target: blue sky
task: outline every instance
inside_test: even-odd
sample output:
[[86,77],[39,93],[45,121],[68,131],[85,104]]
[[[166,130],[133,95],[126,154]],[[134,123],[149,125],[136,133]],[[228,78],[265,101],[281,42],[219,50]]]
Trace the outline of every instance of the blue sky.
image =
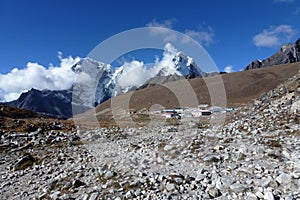
[[156,0],[146,1],[123,1],[111,0],[107,1],[71,0],[28,0],[24,1],[16,0],[0,0],[0,74],[6,74],[16,67],[20,69],[25,68],[28,62],[36,62],[48,68],[49,64],[59,65],[58,52],[62,52],[64,56],[85,57],[95,46],[109,37],[129,29],[152,25],[167,27],[190,35],[200,42],[211,56],[221,71],[227,66],[233,66],[233,70],[239,70],[243,68],[253,60],[266,58],[278,50],[283,43],[295,41],[300,35],[300,0],[268,0],[234,1],[212,0],[160,1]]

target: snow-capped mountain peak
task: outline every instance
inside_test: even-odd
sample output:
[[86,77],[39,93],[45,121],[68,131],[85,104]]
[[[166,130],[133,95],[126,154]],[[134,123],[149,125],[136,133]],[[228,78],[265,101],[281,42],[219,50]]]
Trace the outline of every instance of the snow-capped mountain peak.
[[102,62],[96,61],[90,58],[84,58],[79,62],[72,66],[72,70],[76,73],[76,80],[73,87],[73,95],[75,103],[83,105],[86,107],[92,107],[112,97],[112,91],[114,87],[114,83],[112,81],[114,71],[110,64],[106,64]]
[[[164,53],[162,59],[156,62],[152,68],[147,68],[144,63],[136,60],[130,62],[126,62],[121,66],[117,68],[112,67],[110,64],[106,64],[89,58],[85,58],[73,66],[72,69],[78,76],[76,84],[78,85],[79,90],[78,95],[85,106],[90,106],[101,103],[110,98],[136,89],[142,86],[149,80],[155,77],[173,76],[174,75],[187,77],[189,78],[203,76],[203,72],[199,68],[191,57],[187,56],[184,52],[178,50],[170,44],[166,44]],[[91,97],[95,97],[94,103],[93,101]],[[96,85],[96,88],[91,87]]]
[[176,75],[188,77],[193,76],[200,76],[204,75],[204,74],[196,64],[193,59],[181,51],[179,51],[173,55],[172,62],[165,62],[168,64],[162,67],[157,75],[160,76],[165,76]]
[[107,71],[111,71],[112,69],[111,65],[110,64],[106,64],[102,62],[97,61],[90,58],[83,58],[77,63],[71,67],[72,71],[78,74],[83,73],[85,73],[91,76],[95,76],[96,75],[100,72]]

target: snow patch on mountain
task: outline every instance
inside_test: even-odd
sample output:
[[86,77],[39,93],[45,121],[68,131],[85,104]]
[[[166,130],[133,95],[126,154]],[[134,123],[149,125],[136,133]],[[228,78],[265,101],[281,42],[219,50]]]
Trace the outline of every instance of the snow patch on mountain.
[[96,61],[90,58],[84,58],[86,59],[81,59],[81,61],[72,66],[72,70],[76,73],[76,77],[75,81],[73,85],[73,104],[80,105],[87,107],[92,107],[96,104],[100,103],[112,97],[112,92],[116,84],[112,81],[113,79],[114,71],[110,64],[106,64],[102,62]]

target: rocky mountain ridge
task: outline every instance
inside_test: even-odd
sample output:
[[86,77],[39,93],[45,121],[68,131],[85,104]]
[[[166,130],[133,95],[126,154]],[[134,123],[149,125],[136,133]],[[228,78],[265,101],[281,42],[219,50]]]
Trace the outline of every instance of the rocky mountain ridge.
[[282,64],[299,62],[300,60],[300,38],[293,44],[285,44],[285,45],[281,47],[281,49],[270,57],[261,61],[259,60],[255,60],[252,62],[247,66],[246,66],[245,70],[257,69],[258,68],[270,66],[278,65]]
[[40,113],[46,116],[56,118],[68,118],[72,116],[72,104],[71,106],[72,98],[72,92],[69,90],[54,91],[46,90],[41,91],[36,89],[32,89],[29,91],[21,94],[21,95],[17,100],[10,102],[6,103],[7,105],[12,106],[19,108],[26,109],[36,112]]

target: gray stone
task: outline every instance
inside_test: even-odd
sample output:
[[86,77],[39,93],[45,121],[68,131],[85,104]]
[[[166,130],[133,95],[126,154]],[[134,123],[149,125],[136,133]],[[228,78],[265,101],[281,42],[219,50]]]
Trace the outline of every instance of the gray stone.
[[237,183],[235,183],[231,185],[230,188],[233,192],[237,193],[241,193],[246,191],[247,190],[247,186],[243,184]]
[[177,178],[174,178],[175,183],[178,185],[182,184],[183,183],[183,179],[179,177],[175,177]]
[[17,170],[22,170],[30,166],[32,166],[35,161],[35,158],[30,155],[31,154],[26,154],[26,155],[19,159],[15,165],[14,164],[14,169]]
[[203,160],[205,162],[219,162],[220,160],[220,156],[218,155],[208,155],[204,157]]
[[285,200],[294,200],[296,199],[292,196],[288,196],[283,199]]
[[205,193],[205,195],[204,193],[201,197],[201,199],[211,199],[211,196],[210,195]]
[[224,149],[224,147],[220,145],[218,145],[214,147],[214,150],[217,152],[219,152]]
[[75,180],[74,180],[72,184],[74,188],[77,188],[81,186],[85,185],[85,183],[77,179]]
[[90,196],[89,200],[96,200],[99,194],[98,192],[94,192],[96,193],[92,193]]
[[257,196],[254,194],[250,192],[247,192],[245,199],[246,200],[257,200]]
[[251,179],[246,179],[245,182],[247,185],[252,185],[253,184],[253,180]]
[[264,194],[260,191],[257,191],[255,194],[258,198],[263,199],[264,198]]
[[169,191],[171,191],[175,190],[175,185],[170,183],[169,183],[166,185],[166,189]]
[[81,195],[80,199],[84,200],[88,200],[89,196],[88,194],[84,194],[82,195]]
[[198,174],[197,175],[195,179],[197,180],[195,181],[201,181],[205,179],[206,177],[206,175],[200,173]]
[[289,185],[291,181],[291,176],[289,174],[283,173],[279,175],[276,179],[277,182],[282,185],[285,186]]
[[235,180],[231,177],[223,177],[222,176],[221,181],[224,185],[224,186],[229,187],[231,185],[233,185],[231,184],[235,182]]
[[70,199],[69,195],[68,194],[64,194],[58,198],[61,200],[66,200]]
[[115,172],[111,171],[107,171],[104,176],[105,179],[109,179],[115,176],[117,174]]
[[265,192],[264,196],[264,200],[274,200],[274,194],[273,196],[272,192],[268,191],[266,192]]
[[161,164],[165,162],[163,158],[159,156],[157,158],[157,163]]
[[291,112],[293,113],[300,112],[300,100],[297,101],[296,101],[292,104],[291,108]]
[[257,186],[262,187],[267,187],[270,183],[272,180],[269,176],[268,178],[266,178],[258,179],[254,180],[254,184]]
[[54,193],[50,194],[50,198],[54,200],[56,200],[60,197],[58,196],[62,193],[59,191],[55,191]]
[[253,104],[255,106],[260,106],[262,103],[263,102],[259,100],[255,100]]
[[212,188],[208,190],[208,194],[213,198],[215,198],[221,196],[221,192],[216,188]]
[[132,198],[133,198],[133,194],[131,190],[129,191],[125,194],[125,198],[129,199]]
[[134,195],[138,197],[139,196],[141,195],[141,189],[139,188],[135,190]]
[[175,148],[173,147],[175,146],[170,145],[166,145],[164,148],[165,151],[169,151]]

